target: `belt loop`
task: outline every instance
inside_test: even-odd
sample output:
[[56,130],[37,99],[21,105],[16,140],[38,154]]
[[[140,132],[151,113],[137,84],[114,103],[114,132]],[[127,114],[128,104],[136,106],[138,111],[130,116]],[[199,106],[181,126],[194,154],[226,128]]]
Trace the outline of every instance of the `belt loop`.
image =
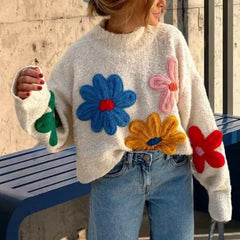
[[146,164],[148,167],[149,170],[151,165],[152,165],[153,159],[153,153],[148,153],[148,156],[151,158],[147,161],[145,162],[148,164]]
[[165,154],[164,158],[166,159],[164,160],[169,160],[170,159],[170,155],[166,154]]
[[131,152],[127,152],[127,162],[128,168],[132,168],[132,163],[133,155],[135,155]]

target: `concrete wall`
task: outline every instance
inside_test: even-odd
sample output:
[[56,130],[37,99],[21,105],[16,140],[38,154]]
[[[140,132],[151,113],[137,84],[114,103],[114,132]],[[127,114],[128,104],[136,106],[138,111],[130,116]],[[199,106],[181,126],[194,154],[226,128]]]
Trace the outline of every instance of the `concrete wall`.
[[[1,0],[0,9],[0,94],[0,104],[1,108],[0,115],[0,156],[6,154],[32,147],[38,144],[21,129],[16,119],[13,100],[9,92],[13,76],[18,68],[30,64],[38,64],[42,69],[47,80],[54,66],[66,50],[69,45],[82,35],[91,29],[100,19],[98,18],[90,20],[86,17],[86,4],[81,0],[42,0],[38,1],[32,0]],[[87,226],[88,208],[88,196],[57,206],[37,213],[25,219],[21,228],[20,235],[22,240],[34,239],[37,240],[44,239],[59,240],[67,235],[72,239],[76,238],[77,230]],[[189,0],[189,45],[199,72],[203,77],[203,37],[204,25],[203,18],[204,14],[203,9],[203,0]],[[216,99],[215,104],[216,112],[221,112],[222,100],[221,93],[222,85],[221,87],[222,68],[221,64],[222,52],[221,22],[222,8],[220,0],[216,2],[216,72],[215,85]],[[235,97],[234,102],[234,113],[240,115],[240,100],[239,96],[240,88],[240,68],[237,67],[240,61],[240,30],[239,25],[237,25],[240,13],[240,0],[235,0],[234,21],[235,32],[234,39],[234,77],[235,81],[234,90]],[[176,8],[176,4],[177,0],[174,0],[174,25],[177,25]],[[146,213],[144,216],[143,226],[147,224]],[[142,236],[144,231],[142,227]]]
[[[203,38],[204,30],[204,8],[203,10],[204,0],[189,0],[189,45],[198,69],[202,77],[204,74],[204,42]],[[222,19],[222,11],[223,9],[222,4],[222,0],[215,0],[215,77],[214,81],[215,85],[215,100],[214,107],[216,113],[221,113],[223,104],[222,99],[222,74],[223,70],[222,61]],[[240,29],[239,25],[240,7],[240,0],[235,0],[234,3],[234,67],[234,89],[233,93],[234,97],[234,115],[240,115],[240,97],[239,99],[240,91],[240,70],[238,66],[240,62]]]
[[10,87],[15,73],[20,67],[31,64],[38,64],[42,69],[47,80],[53,68],[64,53],[70,44],[93,27],[100,19],[96,19],[90,20],[85,17],[86,13],[86,4],[81,0],[58,0],[60,1],[44,0],[39,1],[31,0],[15,0],[11,1],[5,0],[1,0],[0,9],[0,82],[0,104],[1,108],[0,115],[0,156],[34,146],[38,143],[27,135],[20,127],[16,118],[13,100],[10,94]]

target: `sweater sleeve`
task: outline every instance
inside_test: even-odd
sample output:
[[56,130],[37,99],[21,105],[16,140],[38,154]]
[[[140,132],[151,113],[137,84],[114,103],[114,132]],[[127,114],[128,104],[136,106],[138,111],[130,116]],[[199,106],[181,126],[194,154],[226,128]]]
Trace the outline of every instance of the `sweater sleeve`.
[[[25,131],[42,144],[51,152],[58,152],[72,145],[73,145],[72,116],[72,80],[71,75],[72,73],[63,58],[57,65],[53,71],[49,81],[43,85],[43,89],[40,91],[32,91],[30,96],[24,100],[20,99],[16,94],[16,82],[21,71],[26,68],[36,66],[28,66],[21,69],[17,72],[14,78],[11,91],[15,101],[16,112],[20,125]],[[40,72],[43,71],[39,68]]]
[[181,32],[177,29],[176,52],[178,61],[179,73],[179,100],[178,105],[182,126],[188,134],[192,147],[193,152],[192,159],[192,168],[193,174],[198,181],[204,186],[208,193],[209,199],[209,212],[212,218],[218,221],[230,221],[232,212],[231,197],[231,189],[229,172],[222,138],[222,134],[218,129],[215,120],[206,92],[203,81],[196,69],[192,56],[185,40]]

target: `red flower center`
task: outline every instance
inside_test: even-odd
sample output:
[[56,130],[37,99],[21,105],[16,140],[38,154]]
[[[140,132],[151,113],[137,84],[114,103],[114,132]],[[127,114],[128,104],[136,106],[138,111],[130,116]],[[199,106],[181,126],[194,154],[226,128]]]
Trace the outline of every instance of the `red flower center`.
[[203,156],[205,153],[203,149],[200,147],[199,146],[195,147],[195,149],[196,152],[199,156]]
[[105,100],[101,100],[99,106],[100,111],[112,111],[110,110],[114,109],[115,105],[113,101],[111,99],[107,99]]
[[174,82],[170,84],[169,87],[170,91],[177,91],[178,88],[177,83]]

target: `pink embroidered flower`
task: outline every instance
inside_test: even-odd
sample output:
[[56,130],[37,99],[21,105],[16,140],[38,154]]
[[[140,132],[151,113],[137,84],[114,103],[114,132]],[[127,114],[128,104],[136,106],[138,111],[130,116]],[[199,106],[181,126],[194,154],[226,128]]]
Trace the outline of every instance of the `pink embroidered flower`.
[[224,166],[225,162],[224,156],[219,152],[214,150],[218,147],[219,147],[222,142],[222,134],[223,133],[218,130],[213,131],[212,133],[205,138],[203,134],[200,129],[196,126],[191,126],[189,129],[189,136],[193,150],[193,163],[198,173],[202,173],[204,171],[205,165],[205,160],[211,167],[215,168],[219,168],[223,166]]
[[162,75],[160,74],[153,75],[151,79],[150,80],[150,85],[153,89],[161,92],[160,100],[159,104],[159,108],[163,113],[167,113],[171,111],[173,108],[175,100],[177,103],[178,101],[178,66],[177,59],[171,56],[168,60],[167,69],[167,74]]

